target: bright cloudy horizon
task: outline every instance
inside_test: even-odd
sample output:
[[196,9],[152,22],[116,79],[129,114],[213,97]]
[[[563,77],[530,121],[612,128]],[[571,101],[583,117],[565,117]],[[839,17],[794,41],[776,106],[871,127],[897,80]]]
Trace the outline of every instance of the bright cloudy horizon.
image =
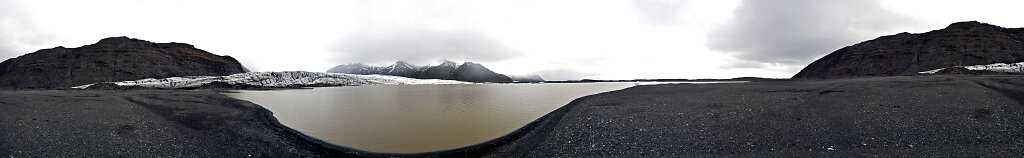
[[57,47],[77,47],[94,43],[104,38],[123,36],[161,43],[172,42],[188,43],[215,54],[232,56],[252,71],[323,71],[340,64],[360,63],[386,65],[402,60],[417,65],[432,65],[444,60],[478,62],[499,73],[512,74],[538,74],[549,80],[600,79],[709,78],[757,77],[788,78],[814,60],[845,46],[882,36],[904,32],[919,33],[940,29],[958,21],[977,21],[1009,28],[1024,28],[1024,22],[1015,16],[1024,15],[1021,1],[980,0],[976,1],[882,0],[780,0],[776,1],[742,0],[529,0],[516,1],[464,0],[406,0],[384,1],[358,0],[336,1],[282,1],[116,0],[94,1],[52,0],[0,0],[0,59],[12,58],[41,49]]

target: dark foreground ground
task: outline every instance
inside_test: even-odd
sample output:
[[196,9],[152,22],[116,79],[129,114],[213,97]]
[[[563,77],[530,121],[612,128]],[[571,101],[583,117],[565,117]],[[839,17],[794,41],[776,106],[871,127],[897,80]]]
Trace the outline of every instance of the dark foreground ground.
[[929,157],[937,156],[970,157],[1024,157],[1024,76],[919,76],[851,79],[828,81],[778,81],[735,84],[692,84],[641,86],[581,98],[554,112],[545,119],[534,123],[536,127],[518,140],[486,154],[498,157],[587,157],[608,156],[623,157],[646,156],[669,157],[718,157],[722,156],[783,157]]
[[211,91],[158,90],[112,91],[0,91],[0,156],[147,157],[167,156],[234,157],[244,156],[283,157],[309,156],[320,157],[383,156],[590,157],[718,157],[722,156],[791,157],[916,157],[943,156],[966,157],[1024,157],[1024,76],[919,76],[873,78],[821,81],[807,80],[769,81],[735,84],[690,84],[641,86],[580,98],[509,135],[480,145],[454,150],[413,155],[386,155],[363,152],[317,142],[279,125],[268,111],[248,102],[232,99]]
[[342,153],[315,143],[280,125],[269,111],[250,102],[233,99],[212,91],[166,90],[110,91],[52,90],[48,91],[0,91],[0,156],[9,157],[241,157],[254,156],[259,157],[338,156]]

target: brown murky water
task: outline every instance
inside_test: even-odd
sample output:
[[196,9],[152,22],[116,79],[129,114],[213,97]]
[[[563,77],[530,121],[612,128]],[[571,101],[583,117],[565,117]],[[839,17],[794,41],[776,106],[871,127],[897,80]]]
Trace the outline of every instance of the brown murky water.
[[250,101],[271,110],[281,123],[311,136],[336,144],[363,150],[378,152],[409,153],[445,150],[481,143],[507,134],[577,98],[588,95],[631,87],[634,83],[568,83],[564,84],[478,84],[456,85],[381,85],[346,87],[332,87],[309,89],[262,91],[241,91],[225,94],[231,97]]

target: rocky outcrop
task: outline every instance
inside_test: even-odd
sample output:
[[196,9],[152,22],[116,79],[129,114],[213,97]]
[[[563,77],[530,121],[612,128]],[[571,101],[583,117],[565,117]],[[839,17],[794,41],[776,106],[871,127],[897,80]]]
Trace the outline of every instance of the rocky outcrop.
[[220,76],[246,72],[245,68],[236,60],[232,57],[215,55],[185,43],[154,43],[142,40],[125,37],[114,37],[101,40],[97,43],[76,48],[69,48],[59,47],[41,50],[4,61],[0,65],[0,87],[7,88],[27,88],[58,89],[93,83],[142,79],[147,78],[164,78],[178,76]]
[[815,61],[796,74],[793,78],[840,78],[862,76],[877,76],[918,75],[925,71],[957,66],[980,65],[999,63],[1015,63],[1024,61],[1024,28],[1006,28],[979,22],[972,21],[954,23],[943,29],[917,34],[904,33],[881,37],[842,48]]
[[434,79],[455,80],[473,82],[484,82],[505,83],[512,82],[512,79],[505,75],[496,73],[488,69],[480,64],[469,62],[459,65],[450,61],[445,61],[438,65],[432,66],[415,66],[402,61],[399,61],[387,67],[382,67],[368,66],[364,64],[352,64],[340,65],[330,69],[326,72],[335,73],[360,74],[378,74],[423,79]]

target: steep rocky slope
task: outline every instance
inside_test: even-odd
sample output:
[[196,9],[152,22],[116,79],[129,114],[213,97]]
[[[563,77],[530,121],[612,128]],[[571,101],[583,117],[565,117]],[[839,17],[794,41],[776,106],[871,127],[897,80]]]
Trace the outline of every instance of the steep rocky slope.
[[459,81],[480,82],[488,82],[505,83],[512,82],[512,79],[507,76],[493,72],[480,64],[470,62],[466,62],[457,68],[454,73],[454,78]]
[[979,22],[971,21],[954,23],[943,29],[917,34],[904,33],[881,37],[842,48],[815,61],[796,74],[793,78],[839,78],[861,76],[882,76],[917,75],[921,72],[943,68],[959,66],[982,65],[1001,63],[1016,63],[1024,61],[1024,28],[1006,28]]
[[236,60],[232,57],[215,55],[188,44],[180,43],[154,43],[142,40],[125,37],[114,37],[101,40],[97,43],[76,48],[69,48],[59,47],[41,50],[4,61],[0,65],[0,88],[30,88],[57,89],[100,82],[134,80],[148,78],[162,78],[178,76],[220,76],[246,72],[245,68]]

